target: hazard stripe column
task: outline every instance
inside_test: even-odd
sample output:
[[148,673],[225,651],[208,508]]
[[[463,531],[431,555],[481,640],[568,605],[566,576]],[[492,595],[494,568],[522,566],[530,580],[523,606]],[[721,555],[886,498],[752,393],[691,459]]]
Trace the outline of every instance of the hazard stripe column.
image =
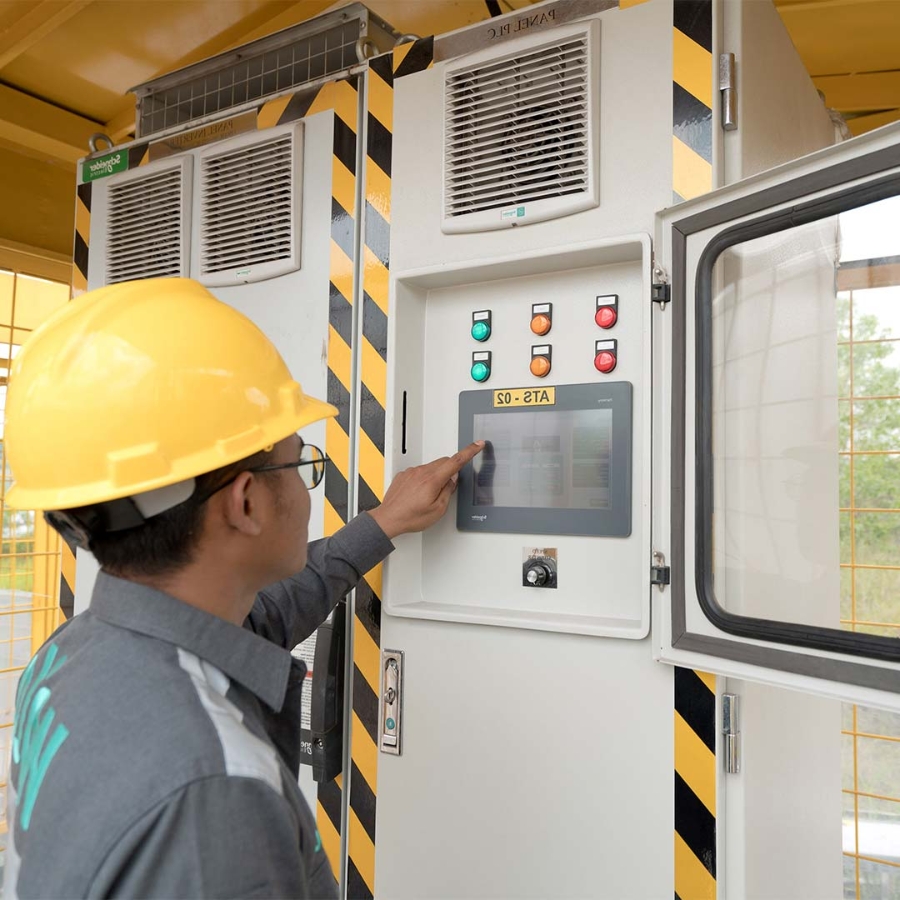
[[[360,360],[359,466],[357,489],[359,511],[375,507],[384,496],[385,415],[387,404],[387,358],[388,342],[393,96],[394,78],[430,67],[433,57],[433,39],[429,38],[397,47],[393,54],[370,60],[366,110],[366,156],[364,192],[363,279]],[[380,688],[380,628],[382,573],[380,565],[367,574],[357,587],[354,622],[353,681],[353,707],[351,725],[351,765],[348,840],[347,900],[368,900],[374,896],[378,749],[378,696]]]
[[[355,251],[354,247],[356,207],[357,105],[357,80],[327,84],[315,97],[305,115],[329,108],[335,110],[332,164],[332,179],[327,400],[339,410],[338,417],[326,420],[326,454],[329,458],[325,481],[325,535],[333,534],[350,519],[349,501],[352,370]],[[333,781],[319,786],[317,800],[317,825],[334,873],[339,878],[341,871],[341,821],[343,801],[343,775]],[[286,108],[280,122],[301,110]]]
[[[676,900],[714,900],[717,894],[716,823],[716,683],[713,675],[676,667],[674,681],[674,870]],[[674,202],[699,196],[712,189],[712,107],[714,70],[712,52],[712,0],[675,0],[673,38],[673,191]]]
[[712,190],[712,107],[713,85],[712,32],[712,0],[675,0],[673,38],[673,189],[675,202],[694,198]]
[[[370,62],[368,81],[366,123],[365,207],[363,245],[363,279],[360,360],[360,407],[358,501],[359,510],[374,508],[384,495],[384,452],[387,373],[388,269],[389,265],[393,75],[390,55]],[[351,900],[361,900],[374,896],[375,846],[375,822],[377,783],[378,696],[380,672],[380,628],[381,566],[365,574],[356,591],[353,642],[350,798],[349,803],[347,897]]]
[[[354,297],[356,197],[358,78],[327,83],[316,91],[301,91],[266,102],[257,110],[257,129],[262,130],[282,125],[328,110],[334,111],[332,167],[331,232],[329,268],[329,321],[327,351],[327,400],[339,410],[336,418],[326,420],[325,452],[329,459],[324,482],[324,534],[332,535],[347,522],[350,515],[349,492],[351,465],[350,451]],[[343,776],[339,775],[334,781],[318,785],[316,815],[318,832],[336,878],[340,878],[342,857],[341,843],[343,794]]]
[[72,292],[74,298],[87,290],[90,236],[92,191],[93,186],[92,181],[78,185],[76,193],[75,231],[74,239]]

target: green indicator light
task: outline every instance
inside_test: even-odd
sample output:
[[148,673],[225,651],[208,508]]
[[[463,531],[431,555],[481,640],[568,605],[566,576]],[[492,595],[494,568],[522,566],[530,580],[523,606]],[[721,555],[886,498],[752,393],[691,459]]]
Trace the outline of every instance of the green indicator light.
[[473,365],[471,369],[471,376],[475,381],[480,382],[487,380],[489,373],[489,368],[484,363],[478,362]]
[[472,324],[471,333],[472,337],[477,341],[482,342],[489,338],[491,331],[490,327],[487,322],[479,321]]
[[389,730],[394,730],[396,726],[395,720],[389,717],[386,721],[386,728]]

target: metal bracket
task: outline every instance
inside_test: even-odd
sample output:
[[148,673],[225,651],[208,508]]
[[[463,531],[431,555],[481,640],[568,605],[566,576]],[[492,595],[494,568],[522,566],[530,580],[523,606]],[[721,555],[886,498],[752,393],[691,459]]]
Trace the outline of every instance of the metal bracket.
[[658,585],[660,593],[664,591],[665,586],[670,584],[671,572],[670,567],[665,564],[665,557],[663,553],[659,551],[653,551],[653,563],[650,570],[651,578],[651,585]]
[[724,769],[727,774],[739,774],[741,763],[741,739],[739,727],[739,695],[726,693],[722,695],[724,751]]
[[733,53],[724,53],[719,55],[719,88],[721,96],[721,122],[723,130],[732,131],[737,129],[737,95],[735,71],[735,57]]

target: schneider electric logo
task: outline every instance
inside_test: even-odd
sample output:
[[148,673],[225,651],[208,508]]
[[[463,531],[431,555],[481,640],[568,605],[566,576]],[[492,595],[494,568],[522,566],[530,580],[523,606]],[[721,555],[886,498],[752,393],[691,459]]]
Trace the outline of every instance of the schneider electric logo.
[[83,167],[83,180],[87,182],[111,175],[128,169],[129,151],[125,149],[91,160],[86,161]]
[[470,520],[474,521],[483,522],[487,520],[487,515],[472,515]]

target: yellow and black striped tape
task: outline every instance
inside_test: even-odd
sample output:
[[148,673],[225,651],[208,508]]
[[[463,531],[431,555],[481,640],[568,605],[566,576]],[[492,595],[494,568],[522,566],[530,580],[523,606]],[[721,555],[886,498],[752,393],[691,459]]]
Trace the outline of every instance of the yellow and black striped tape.
[[[387,403],[387,376],[393,111],[393,79],[428,68],[433,62],[433,38],[428,38],[400,46],[393,53],[369,61],[366,119],[365,209],[360,362],[359,469],[357,486],[358,506],[361,511],[375,507],[384,496],[385,411]],[[348,843],[347,900],[368,900],[374,896],[378,749],[378,701],[380,678],[381,565],[367,573],[357,588],[354,622],[353,695]]]
[[714,90],[712,48],[712,0],[675,0],[673,38],[673,188],[675,202],[694,198],[712,190],[712,99]]
[[[338,417],[327,420],[325,452],[329,459],[325,479],[325,535],[333,534],[349,520],[349,491],[353,334],[353,312],[355,257],[354,248],[356,183],[358,78],[348,80],[329,83],[314,91],[302,91],[264,103],[257,111],[257,128],[261,130],[285,124],[327,110],[334,110],[329,291],[328,377],[327,400],[339,410]],[[319,785],[317,795],[317,826],[335,876],[341,873],[341,831],[343,776],[338,776],[334,781]]]
[[70,619],[74,614],[74,598],[76,563],[75,548],[67,542],[65,538],[61,538],[61,556],[59,590],[59,606],[65,619]]
[[87,290],[91,218],[92,182],[77,185],[76,196],[75,228],[73,258],[73,272],[72,289],[73,297],[77,296]]
[[[715,900],[717,893],[716,823],[716,688],[714,675],[676,667],[674,678],[674,871],[676,900]],[[675,0],[673,28],[673,192],[675,203],[701,195],[712,189],[712,107],[714,71],[712,53],[712,0]]]
[[[92,182],[77,185],[75,207],[75,229],[73,245],[73,262],[71,291],[73,300],[87,291],[91,221]],[[71,618],[74,613],[75,565],[75,551],[62,539],[58,604],[65,618]]]

